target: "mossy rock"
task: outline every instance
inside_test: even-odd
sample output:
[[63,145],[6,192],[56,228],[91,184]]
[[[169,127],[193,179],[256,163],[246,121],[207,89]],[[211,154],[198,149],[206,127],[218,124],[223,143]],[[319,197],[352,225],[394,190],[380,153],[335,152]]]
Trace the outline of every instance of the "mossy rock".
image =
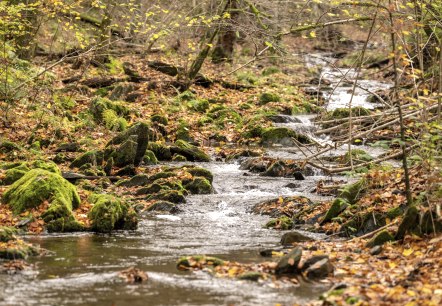
[[182,101],[189,101],[193,99],[195,99],[195,94],[189,90],[182,92],[178,97],[179,100]]
[[[350,116],[350,109],[348,108],[338,108],[326,114],[326,120],[338,119],[342,119],[347,118]],[[354,107],[351,109],[352,115],[353,117],[360,116],[367,116],[371,114],[370,110],[367,109],[363,107]]]
[[392,208],[388,210],[386,214],[389,219],[394,219],[400,216],[404,213],[404,208],[403,208],[399,206],[399,207]]
[[333,202],[331,206],[325,215],[321,222],[322,223],[326,223],[339,216],[346,208],[350,206],[346,199],[336,198]]
[[192,176],[197,177],[202,177],[206,178],[211,184],[213,181],[213,174],[208,170],[200,167],[190,166],[187,165],[182,167],[187,172],[191,174]]
[[149,177],[149,181],[151,182],[155,182],[156,180],[161,179],[175,177],[176,175],[177,174],[171,171],[163,171],[154,174]]
[[0,242],[6,242],[17,239],[16,238],[15,235],[18,233],[17,229],[13,227],[4,226],[0,226]]
[[339,198],[342,198],[346,200],[351,204],[355,204],[365,191],[367,186],[367,181],[366,183],[365,179],[360,179],[360,180],[352,184],[347,185],[343,187],[340,191]]
[[375,246],[382,245],[387,242],[390,241],[394,241],[394,237],[386,230],[383,230],[375,235],[368,243],[367,241],[366,247],[371,248]]
[[120,102],[111,101],[110,99],[100,97],[96,97],[91,101],[90,110],[91,113],[96,121],[101,122],[104,120],[103,115],[106,110],[110,110],[115,111],[116,115],[126,117],[128,116],[130,112],[129,109]]
[[185,157],[186,157],[187,160],[192,161],[209,162],[210,158],[207,154],[197,147],[192,145],[185,141],[181,140],[176,140],[175,145],[170,148],[171,152],[175,154],[179,154]]
[[212,186],[210,182],[206,178],[202,177],[195,177],[193,180],[184,186],[186,190],[190,191],[193,194],[208,194],[212,193]]
[[223,260],[216,257],[207,256],[201,255],[197,255],[195,256],[188,256],[182,257],[178,260],[177,264],[177,268],[180,269],[187,269],[196,267],[199,265],[204,265],[216,267],[224,264]]
[[173,213],[177,211],[178,210],[176,205],[177,204],[166,201],[157,201],[152,205],[148,207],[147,211],[157,211]]
[[150,181],[149,177],[147,175],[143,174],[140,174],[126,180],[121,180],[116,183],[116,186],[123,187],[129,187],[142,186],[147,185]]
[[187,161],[187,158],[182,155],[178,154],[174,154],[172,158],[172,161],[179,162],[183,162]]
[[150,117],[151,122],[155,122],[163,125],[166,126],[168,125],[168,120],[165,116],[157,114],[155,114]]
[[129,205],[113,195],[105,194],[92,194],[89,200],[94,205],[88,215],[88,216],[91,221],[91,228],[93,231],[105,233],[120,229],[136,229],[137,223],[138,223],[136,215],[133,209],[129,207]]
[[306,144],[311,143],[309,137],[300,134],[290,129],[283,127],[272,127],[266,129],[262,132],[261,139],[262,144],[267,145],[277,144],[286,145],[293,145],[294,143],[293,138],[301,143]]
[[5,178],[3,179],[2,184],[7,185],[13,184],[16,181],[23,177],[30,169],[25,163],[24,163],[19,166],[8,170],[5,173]]
[[5,259],[12,260],[25,259],[29,256],[34,256],[39,254],[39,250],[31,245],[22,241],[18,240],[13,244],[12,245],[0,246],[0,258]]
[[24,212],[28,209],[36,208],[44,201],[49,201],[51,204],[50,208],[53,206],[63,206],[70,211],[78,207],[80,203],[80,199],[75,186],[70,183],[58,174],[41,169],[33,169],[28,172],[20,179],[13,184],[3,195],[3,202],[10,205],[15,214],[19,214]]
[[224,128],[228,123],[233,124],[236,126],[240,126],[242,122],[242,117],[237,111],[232,108],[226,108],[213,112],[209,113],[206,115],[213,119],[214,123],[217,127],[222,128]]
[[295,247],[297,248],[292,249],[289,253],[281,258],[278,263],[275,269],[275,274],[279,275],[284,274],[289,274],[298,273],[299,269],[298,270],[298,265],[301,259],[302,255],[302,249],[299,247]]
[[280,96],[274,93],[270,93],[266,92],[267,93],[262,93],[259,98],[259,103],[262,105],[264,105],[271,102],[280,102],[281,100]]
[[270,228],[282,230],[288,230],[293,228],[294,223],[293,219],[290,218],[286,216],[279,217],[281,218],[270,220],[270,221],[266,223],[265,227],[268,228]]
[[106,161],[109,157],[113,157],[115,165],[120,167],[132,164],[138,166],[144,158],[148,146],[150,134],[151,134],[149,126],[143,122],[139,122],[134,124],[125,131],[120,133],[116,136],[106,145],[105,156]]
[[172,158],[172,154],[170,148],[166,145],[162,143],[156,142],[149,142],[147,149],[153,152],[158,160],[163,161],[170,161]]
[[158,160],[155,155],[153,151],[149,150],[146,150],[143,160],[144,164],[149,165],[154,165],[158,164]]
[[264,277],[264,275],[263,274],[259,272],[255,272],[251,271],[252,272],[246,272],[239,275],[238,278],[240,280],[258,281],[259,279],[263,279]]
[[84,153],[78,157],[71,163],[69,167],[72,168],[79,168],[86,164],[90,163],[90,164],[94,165],[98,165],[102,164],[104,158],[103,153],[102,151],[92,150],[94,151],[89,151]]
[[85,231],[86,227],[82,224],[77,221],[73,216],[68,216],[70,217],[63,217],[54,219],[50,221],[46,224],[46,228],[48,232],[78,232]]
[[10,153],[14,151],[21,151],[22,149],[22,147],[15,143],[10,141],[1,141],[0,144],[0,153]]
[[186,202],[185,198],[182,192],[177,190],[161,190],[161,191],[155,194],[151,195],[147,197],[147,200],[157,200],[166,201],[177,204]]
[[263,70],[262,73],[263,76],[267,76],[281,72],[279,71],[281,70],[277,67],[273,66],[269,67],[268,67]]
[[189,109],[193,110],[197,112],[204,113],[209,109],[210,105],[209,101],[206,99],[193,99],[195,100],[190,100],[187,105]]

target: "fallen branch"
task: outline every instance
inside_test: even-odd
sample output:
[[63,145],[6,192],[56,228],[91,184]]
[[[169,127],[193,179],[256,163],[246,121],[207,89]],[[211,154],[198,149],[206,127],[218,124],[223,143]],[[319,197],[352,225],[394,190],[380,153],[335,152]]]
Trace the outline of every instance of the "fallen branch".
[[371,232],[361,236],[357,237],[355,237],[349,240],[350,241],[356,240],[359,239],[364,239],[369,238],[381,231],[390,227],[398,223],[398,218],[390,223]]

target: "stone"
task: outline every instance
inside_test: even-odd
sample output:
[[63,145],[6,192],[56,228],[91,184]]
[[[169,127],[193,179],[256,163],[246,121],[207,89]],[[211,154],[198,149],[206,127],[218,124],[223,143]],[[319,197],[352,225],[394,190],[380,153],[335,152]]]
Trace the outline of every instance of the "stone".
[[79,168],[84,165],[89,163],[93,165],[100,165],[103,161],[103,152],[101,151],[93,150],[84,153],[78,157],[71,163],[69,167],[72,168]]
[[275,269],[275,274],[277,275],[288,274],[294,274],[299,272],[298,265],[301,259],[302,253],[302,249],[298,247],[297,247],[293,249],[289,252],[289,253],[281,258],[277,264],[276,268]]
[[172,154],[179,154],[185,157],[189,161],[209,162],[210,161],[210,157],[204,152],[197,147],[192,145],[187,142],[183,140],[177,140],[174,146],[170,147],[170,150]]
[[150,181],[148,176],[144,174],[140,174],[126,180],[119,181],[115,184],[118,186],[127,187],[144,186],[148,184],[149,182]]
[[314,279],[323,278],[329,276],[334,271],[334,267],[333,266],[328,258],[325,258],[320,260],[313,264],[305,270],[305,273],[308,279]]
[[284,233],[281,239],[280,243],[283,245],[290,245],[294,243],[312,241],[316,240],[312,238],[297,231],[291,231],[293,232]]
[[147,211],[158,211],[165,212],[174,213],[178,211],[178,209],[175,203],[173,203],[166,201],[157,201],[152,205],[147,208]]
[[237,277],[239,278],[237,279],[242,280],[257,281],[260,279],[264,278],[263,274],[259,272],[255,272],[251,271],[252,272],[247,272],[243,273]]
[[272,145],[277,144],[291,146],[295,143],[293,139],[295,139],[301,143],[305,144],[312,143],[309,137],[298,133],[293,130],[283,127],[272,127],[266,129],[262,132],[261,139],[261,143],[264,145]]
[[372,255],[373,256],[381,254],[381,253],[383,250],[382,246],[381,245],[377,245],[377,246],[372,247],[369,252],[371,256]]
[[383,230],[375,235],[371,240],[367,242],[366,247],[371,248],[375,246],[380,246],[389,241],[394,241],[394,237],[386,230]]
[[327,255],[318,255],[308,258],[303,264],[301,270],[302,271],[304,272],[305,271],[312,266],[318,262],[324,259],[329,259],[329,256]]
[[203,177],[195,177],[189,183],[184,185],[185,189],[189,191],[193,194],[208,194],[212,193],[212,187],[210,181]]
[[330,221],[334,218],[338,217],[348,206],[349,208],[349,203],[344,199],[338,198],[333,201],[333,202],[331,206],[323,218],[321,222],[321,224],[323,224]]
[[182,192],[181,191],[173,190],[162,190],[156,194],[151,195],[146,198],[148,200],[159,200],[166,201],[178,204],[181,203],[185,203],[186,201],[184,196]]

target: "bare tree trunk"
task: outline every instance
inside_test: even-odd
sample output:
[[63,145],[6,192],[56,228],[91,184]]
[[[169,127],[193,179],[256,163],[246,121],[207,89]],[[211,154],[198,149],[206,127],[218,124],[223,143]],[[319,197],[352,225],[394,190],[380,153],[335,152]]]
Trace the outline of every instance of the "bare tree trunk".
[[233,25],[236,21],[238,16],[238,0],[228,0],[227,6],[227,10],[230,14],[230,23],[225,29],[221,29],[218,38],[216,45],[212,53],[212,61],[215,63],[226,62],[224,61],[230,62],[233,60],[234,46],[237,39],[236,32]]

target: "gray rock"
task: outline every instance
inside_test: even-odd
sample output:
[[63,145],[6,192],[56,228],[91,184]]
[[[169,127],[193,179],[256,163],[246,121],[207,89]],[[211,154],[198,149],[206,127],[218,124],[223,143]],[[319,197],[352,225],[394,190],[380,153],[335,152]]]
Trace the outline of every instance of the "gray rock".
[[275,274],[279,275],[284,274],[292,274],[297,273],[299,272],[298,265],[301,259],[302,253],[302,249],[298,247],[292,249],[288,254],[282,257],[278,263],[276,268],[275,270]]
[[313,241],[314,239],[305,235],[301,233],[296,231],[291,231],[293,232],[288,232],[284,234],[283,235],[280,242],[281,242],[282,245],[290,245],[293,243],[304,242],[309,241]]
[[334,268],[329,259],[325,258],[318,261],[305,270],[306,276],[310,279],[315,279],[327,277],[329,275],[333,272]]

